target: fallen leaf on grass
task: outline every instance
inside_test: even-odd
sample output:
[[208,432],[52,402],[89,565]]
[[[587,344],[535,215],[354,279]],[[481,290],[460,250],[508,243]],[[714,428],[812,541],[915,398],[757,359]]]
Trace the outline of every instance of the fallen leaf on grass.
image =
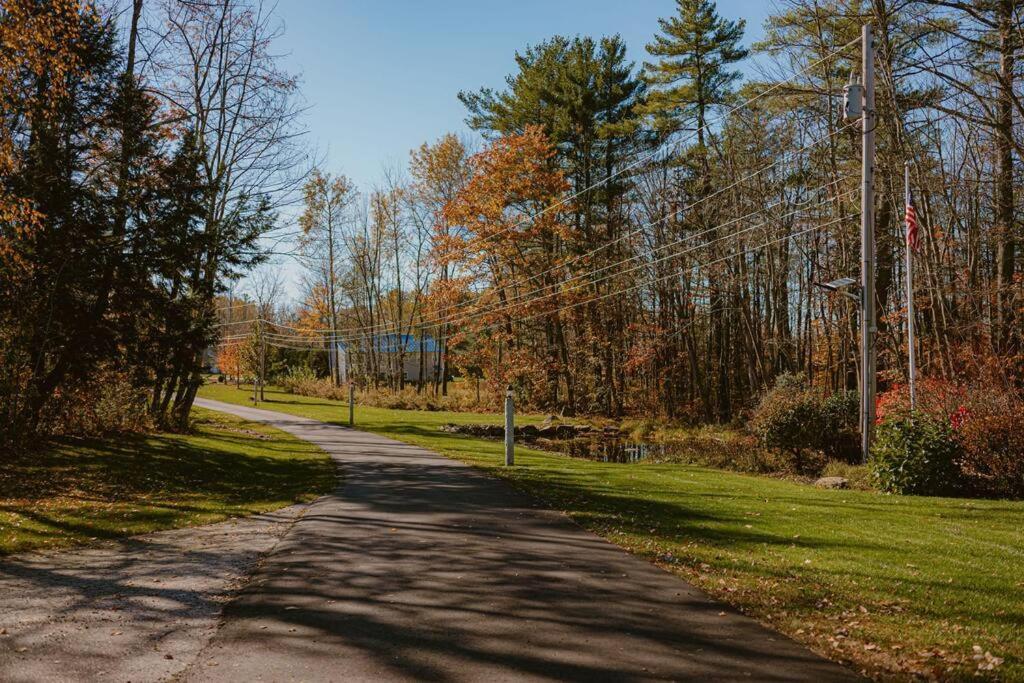
[[1004,659],[993,655],[988,651],[984,651],[979,645],[974,645],[972,649],[974,653],[973,658],[977,663],[977,667],[979,671],[992,671],[1003,663]]

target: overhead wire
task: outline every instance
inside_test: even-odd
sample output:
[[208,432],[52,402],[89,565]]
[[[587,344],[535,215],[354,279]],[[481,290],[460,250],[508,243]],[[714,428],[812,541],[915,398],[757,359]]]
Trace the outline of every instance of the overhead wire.
[[[738,236],[770,225],[773,221],[766,221],[741,230],[729,233],[709,242],[697,245],[681,251],[677,251],[653,260],[645,261],[626,271],[603,278],[597,282],[605,281],[612,277],[630,274],[670,260],[680,257],[721,241],[734,238]],[[320,330],[318,335],[312,338],[328,341],[339,341],[346,342],[366,340],[367,334],[333,334],[331,330]],[[567,292],[558,291],[550,294],[532,299],[522,305],[533,304],[556,295],[563,295]],[[493,315],[504,313],[517,305],[511,303],[499,309],[486,312]],[[549,315],[561,310],[561,306],[549,311],[543,311],[541,315]],[[834,220],[814,227],[818,228],[824,228],[838,221]],[[694,267],[699,268],[710,264],[697,262]],[[622,293],[618,290],[611,290],[610,294]],[[828,202],[822,202],[812,208],[824,205]],[[788,215],[795,215],[802,211],[795,211]],[[587,282],[583,285],[595,284],[593,282]],[[721,226],[717,226],[708,230],[714,230]],[[788,217],[780,216],[776,220]],[[524,320],[518,316],[515,320]],[[845,195],[853,194],[852,190]],[[569,291],[580,288],[577,286]],[[279,327],[289,327],[283,325]]]
[[[754,246],[743,249],[706,262],[695,264],[695,268],[705,268],[741,256],[749,254],[769,246],[825,228],[855,218],[858,214],[852,213],[832,220],[822,224],[817,224],[796,232],[789,232],[784,235]],[[623,289],[618,289],[586,299],[561,306],[555,311],[543,311],[516,318],[515,322],[519,323],[551,315],[553,313],[572,309],[617,295],[629,293],[679,276],[679,272],[674,271],[667,274],[640,282]],[[329,337],[310,338],[310,343],[335,343],[346,340],[341,338]],[[492,323],[473,331],[477,333],[506,325],[505,321]]]
[[[531,304],[604,282],[614,277],[620,277],[693,252],[769,225],[773,222],[786,219],[848,197],[857,190],[851,189],[806,208],[797,208],[787,213],[737,231],[733,231],[707,242],[651,260],[649,256],[715,232],[783,203],[777,203],[657,247],[648,253],[638,254],[553,284],[511,298],[496,305],[480,307],[468,314],[441,320],[433,320],[410,324],[409,329],[423,329],[456,322],[465,322],[486,315],[500,314],[516,307]],[[308,339],[311,332],[320,338],[352,341],[366,338],[367,333],[383,329],[395,330],[395,325],[337,329],[325,328],[313,329],[296,327],[260,318],[221,324],[224,326],[257,322],[292,331]],[[637,266],[596,279],[583,279],[635,261],[639,261]],[[852,176],[846,176],[808,191],[814,194]],[[573,281],[577,282],[566,289],[558,289]],[[795,206],[804,207],[808,202],[803,202]],[[266,332],[263,334],[274,335],[278,333]]]
[[[615,239],[530,278],[534,280],[553,271],[589,258],[614,245],[664,221],[690,210],[755,177],[779,165],[784,161],[785,157],[686,206],[636,228]],[[768,95],[819,65],[835,57],[859,42],[857,38],[835,49],[830,53],[804,67],[755,95],[731,107],[717,117],[713,117],[691,132],[689,136],[673,144],[676,149],[705,129],[726,119],[734,113]],[[538,212],[496,233],[491,234],[484,238],[484,242],[489,242],[543,216],[547,213],[635,168],[656,156],[667,147],[667,141],[648,154],[640,157],[600,180],[567,196]],[[791,153],[795,156],[837,135],[856,122],[851,122],[828,135],[818,139]],[[432,327],[446,325],[450,322],[437,319],[421,325]],[[362,327],[361,330],[384,329],[384,324]]]
[[[525,282],[533,281],[556,270],[560,270],[593,256],[607,248],[647,229],[694,208],[780,165],[787,157],[782,157],[774,162],[757,170],[710,194],[682,208],[667,213],[659,218],[642,225],[613,240],[535,275],[507,284],[506,288]],[[440,317],[417,323],[417,327],[424,328],[446,325],[465,319],[465,315],[460,313],[455,315],[445,314]],[[856,123],[852,122],[826,135],[819,137],[790,154],[797,156],[838,135]],[[345,332],[380,333],[393,329],[393,325],[385,323],[346,329]],[[633,256],[614,264],[608,265],[594,271],[588,271],[573,276],[568,281],[584,278],[590,275],[623,264],[638,257]],[[809,191],[815,192],[853,177],[848,174]],[[547,288],[562,286],[564,282],[551,284],[524,294],[516,294],[517,299]],[[716,229],[732,224],[743,217],[715,227]],[[298,331],[300,328],[289,328]]]
[[[685,211],[691,210],[700,204],[713,198],[779,165],[785,157],[765,167],[680,209],[675,210],[624,234],[615,240],[603,244],[564,263],[558,264],[539,274],[531,276],[527,281],[535,281],[540,277],[590,257],[620,242],[662,222],[674,217]],[[638,158],[602,179],[565,197],[534,214],[497,233],[493,233],[484,239],[490,241],[544,215],[549,212],[608,182],[654,158],[668,146],[667,141],[651,152]],[[706,122],[699,128],[692,131],[689,137],[675,142],[672,146],[677,149],[701,130],[726,119],[737,111],[768,95],[799,76],[840,54],[861,39],[857,38],[837,48],[830,53],[759,93],[755,96],[733,106],[719,116]],[[517,294],[514,300],[502,304],[505,306],[520,305],[543,299],[564,292],[560,291],[532,299],[526,298],[551,287],[563,287],[566,283],[589,277],[627,262],[642,258],[646,255],[640,254],[615,264],[607,265],[600,268],[575,275],[566,281],[555,283],[521,294]],[[456,315],[421,322],[409,327],[420,329],[450,324],[466,318]],[[344,332],[349,335],[362,330],[364,334],[348,337],[352,339],[364,338],[366,331],[390,329],[394,329],[394,325],[373,325],[360,328],[350,328]],[[838,134],[855,123],[851,122],[833,132],[806,145],[792,154],[797,155]],[[683,250],[654,261],[645,263],[627,272],[633,272],[671,258],[675,258],[690,252]],[[313,331],[259,319],[259,321],[281,328],[303,333]],[[577,286],[571,287],[569,291],[585,286],[592,285],[605,281],[607,277],[596,281],[588,280]],[[693,235],[668,245],[661,245],[655,251],[668,248],[688,239],[692,239],[700,235]],[[716,230],[739,221],[754,214],[749,214],[708,230]],[[233,308],[251,306],[252,302],[244,302],[217,310],[229,310]],[[230,321],[217,326],[224,326],[242,324],[255,321]],[[480,310],[478,306],[471,309],[477,316],[489,313],[486,309]],[[824,187],[840,182],[850,176],[845,176],[812,191],[818,191]],[[224,338],[228,340],[247,337],[249,335],[238,335]],[[761,224],[736,234],[740,234],[764,226]],[[326,330],[333,335],[342,330]],[[268,337],[274,333],[263,332]],[[733,235],[727,235],[719,241]]]

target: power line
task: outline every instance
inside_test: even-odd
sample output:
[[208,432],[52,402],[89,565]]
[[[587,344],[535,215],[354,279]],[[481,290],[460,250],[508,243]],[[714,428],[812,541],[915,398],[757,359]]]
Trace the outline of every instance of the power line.
[[[644,261],[627,270],[610,274],[596,280],[586,280],[570,287],[566,290],[555,290],[543,295],[519,301],[513,300],[505,303],[497,309],[485,310],[473,315],[459,318],[459,323],[485,315],[499,314],[523,305],[533,304],[546,299],[579,289],[585,286],[595,285],[613,278],[628,275],[642,269],[685,255],[714,244],[769,225],[773,221],[765,221],[753,226],[718,237],[708,242],[666,255],[651,261]],[[672,247],[704,235],[714,232],[735,222],[735,220],[705,230],[696,234],[659,247],[656,251]],[[593,272],[599,272],[642,259],[642,253]],[[804,211],[796,210],[775,219],[777,220],[793,216]],[[839,197],[849,196],[857,190],[852,190]],[[556,287],[565,283],[554,283]],[[822,203],[810,208],[814,209]]]
[[[833,58],[860,41],[858,37],[818,60],[809,64],[754,96],[729,108],[722,114],[707,121],[702,125],[691,131],[690,135],[672,144],[677,149],[713,124],[720,123],[740,109],[748,106],[787,84],[795,78],[804,74],[823,63]],[[601,186],[653,158],[668,144],[668,139],[649,154],[644,155],[607,176],[603,179],[573,193],[533,215],[520,221],[504,230],[490,236],[489,239],[505,234],[520,227],[528,221],[532,221],[596,188]]]
[[[628,274],[687,254],[705,247],[709,244],[732,238],[768,225],[768,221],[749,227],[741,231],[734,232],[716,239],[704,245],[698,245],[685,250],[676,252],[652,261],[643,263],[621,274]],[[331,334],[321,334],[315,337],[308,337],[326,342],[344,342],[359,341],[365,339],[367,335],[357,335],[347,334],[343,335]],[[574,307],[576,303],[565,306],[561,306],[554,309],[523,317],[517,317],[516,321],[528,320],[538,316],[550,315],[565,309]],[[817,229],[821,229],[847,219],[843,217],[822,224],[816,225],[804,231],[794,234],[798,235]],[[623,290],[613,290],[596,299],[589,299],[584,301],[594,301],[603,299],[613,295],[631,291],[637,287],[633,287]],[[550,297],[555,294],[564,294],[564,292],[556,292],[550,295],[539,297],[524,303],[533,303]],[[722,261],[718,259],[707,263],[698,263],[693,267],[700,268]],[[501,309],[490,311],[491,315],[501,313],[512,306],[507,306]],[[786,236],[769,242],[769,244],[795,235],[788,233]],[[673,272],[668,277],[676,277],[678,272]],[[599,281],[610,279],[610,276]],[[480,329],[487,329],[487,325]],[[462,321],[468,320],[474,318],[467,318]],[[284,335],[277,335],[284,338]],[[589,282],[587,284],[595,284]]]
[[[675,210],[624,234],[615,240],[603,244],[566,262],[553,267],[524,281],[528,282],[592,256],[644,230],[692,209],[701,204],[779,165],[785,160],[785,156],[770,164],[700,199],[681,209]],[[735,105],[719,116],[707,122],[702,126],[692,131],[688,137],[673,143],[676,150],[688,140],[693,138],[699,131],[723,120],[737,111],[768,95],[794,79],[835,56],[857,43],[860,39],[855,39],[759,93],[755,96]],[[626,172],[653,158],[666,147],[667,141],[651,152],[633,161],[601,180],[573,193],[526,219],[521,220],[505,229],[487,236],[483,241],[490,241],[523,225],[530,220],[534,220],[601,185],[605,184]],[[512,301],[503,303],[504,308],[521,303],[530,303],[529,297],[545,290],[589,277],[621,264],[639,259],[643,255],[637,255],[621,262],[578,274],[561,283],[555,283],[523,293],[517,294]],[[463,314],[434,319],[416,324],[410,323],[410,329],[445,325],[465,319]],[[791,153],[796,156],[837,135],[856,122],[852,122],[825,136],[818,139]],[[394,329],[393,324],[380,324],[345,330],[349,335],[357,331],[372,331]],[[675,258],[689,252],[685,250],[642,265],[626,272],[632,272],[670,258]],[[476,305],[469,310],[476,317],[487,314],[487,308],[481,309]],[[654,251],[660,251],[680,243],[686,239],[692,239],[700,235],[694,235],[667,245],[662,245]],[[306,330],[268,321],[263,321],[274,326],[301,332]],[[745,216],[715,227],[701,234],[735,223],[757,212]],[[817,191],[846,179],[845,176],[812,191]],[[609,279],[605,277],[596,281],[589,280],[582,285],[592,285]],[[531,301],[538,301],[562,292],[554,292],[542,297],[535,298]],[[249,306],[254,304],[246,302],[226,309]],[[225,326],[235,324],[243,324],[247,321],[225,323],[217,326]],[[493,314],[505,309],[499,308],[489,311]],[[328,330],[333,337],[340,330]],[[580,285],[570,287],[570,291],[578,289]],[[741,232],[746,232],[760,226],[755,226]],[[350,336],[352,340],[359,336]]]
[[[636,254],[630,257],[572,277],[566,280],[533,290],[494,305],[480,306],[464,315],[410,324],[410,330],[468,321],[487,315],[496,315],[521,306],[532,304],[588,286],[599,284],[615,277],[620,277],[687,254],[769,225],[774,221],[783,220],[845,198],[856,192],[855,188],[806,208],[799,208],[755,225],[723,235],[707,242],[651,260],[641,260],[651,255],[696,239],[717,231],[760,213],[765,209],[755,211],[660,246],[646,254]],[[343,329],[321,328],[317,329],[299,328],[259,318],[243,322],[259,322],[300,333],[308,332],[317,333],[317,338],[350,341],[362,339],[370,332],[391,330],[397,332],[394,325],[373,326]],[[583,279],[635,261],[642,261],[628,270],[609,274],[597,279]],[[812,189],[812,193],[829,187],[850,177],[846,176]],[[270,332],[264,334],[295,338],[301,335],[280,335]],[[555,289],[576,281],[567,290]],[[769,209],[782,203],[778,202],[763,208]],[[553,290],[539,296],[532,296],[546,291]],[[803,206],[810,202],[804,202],[796,206]]]
[[[556,270],[561,269],[593,256],[627,239],[678,215],[691,210],[703,203],[712,199],[776,167],[786,160],[784,156],[773,163],[758,170],[682,208],[668,213],[657,219],[644,224],[626,232],[614,240],[605,243],[585,253],[572,258],[564,263],[559,264],[526,279],[535,280]],[[816,140],[791,154],[798,155],[835,136],[854,124],[854,122],[838,129],[830,134]],[[442,321],[434,320],[431,325],[438,325],[447,324]],[[508,287],[523,282],[522,278],[519,282],[510,283]],[[845,176],[833,183],[846,179],[852,176]]]
[[[586,278],[641,258],[646,254],[637,254],[625,259],[574,275],[565,280],[540,287],[525,293],[520,293],[515,295],[503,305],[517,302],[522,299],[527,299],[537,293],[563,286],[567,283]],[[653,249],[650,253],[655,253],[703,236],[761,213],[765,210],[785,203],[780,201],[718,225],[659,246]],[[431,327],[458,321],[466,319],[460,315],[446,319],[427,321],[421,324],[421,327]],[[809,192],[817,192],[853,176],[844,177],[813,189]],[[833,201],[847,197],[856,190],[851,190],[828,200]],[[563,265],[552,268],[530,279],[536,279],[543,275],[565,266]],[[796,210],[776,218],[786,218],[801,212],[801,210]],[[596,281],[588,280],[583,284],[595,284],[609,278],[602,278]],[[515,281],[503,288],[508,289],[516,284]],[[664,217],[647,225],[652,225],[662,221]],[[806,205],[809,201],[795,204],[801,206]],[[487,305],[481,309],[486,313]],[[476,310],[481,310],[478,306]]]
[[[591,257],[631,236],[641,233],[647,229],[694,208],[778,166],[788,159],[785,154],[776,161],[753,172],[716,191],[697,200],[682,208],[670,212],[657,219],[644,224],[626,232],[617,238],[538,274],[509,283],[506,288],[525,283],[579,262],[584,259]],[[788,153],[789,156],[797,156],[838,135],[858,122],[851,122],[826,135],[817,138],[795,151]],[[437,327],[462,320],[462,314],[451,315],[446,312],[439,317],[420,323],[418,327]],[[349,328],[343,332],[384,332],[394,327],[386,323],[353,328]],[[845,176],[810,191],[814,192],[852,177]],[[594,270],[574,276],[570,281],[592,274]],[[563,283],[555,283],[544,287],[558,286]],[[731,224],[731,222],[716,227],[721,227]],[[459,307],[448,307],[449,311]],[[299,328],[288,328],[295,330]]]
[[[551,311],[542,311],[518,318],[514,321],[519,323],[543,317],[609,298],[613,296],[624,294],[680,276],[678,271],[674,271],[665,275],[646,280],[626,288],[615,290],[586,299],[561,306]],[[799,231],[790,233],[721,257],[707,262],[695,264],[698,269],[705,268],[741,256],[745,255],[774,244],[778,243],[855,218],[858,214],[850,214],[821,224],[815,225]],[[348,339],[337,337],[319,337],[308,339],[312,343],[335,343],[360,339],[361,338]],[[477,333],[505,325],[505,322],[495,322],[474,330]]]

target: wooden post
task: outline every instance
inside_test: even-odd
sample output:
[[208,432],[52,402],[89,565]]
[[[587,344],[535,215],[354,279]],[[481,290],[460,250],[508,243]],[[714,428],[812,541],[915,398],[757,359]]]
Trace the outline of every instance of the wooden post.
[[[257,360],[256,367],[252,368],[253,372],[253,396],[252,398],[254,406],[258,406],[259,400],[259,371],[258,362]],[[257,321],[256,325],[257,329],[257,345],[259,342],[259,329],[260,323]]]
[[265,402],[266,368],[267,343],[264,328],[262,322],[259,325],[260,335],[260,400]]
[[514,466],[514,404],[512,388],[510,387],[506,391],[505,406],[505,466]]

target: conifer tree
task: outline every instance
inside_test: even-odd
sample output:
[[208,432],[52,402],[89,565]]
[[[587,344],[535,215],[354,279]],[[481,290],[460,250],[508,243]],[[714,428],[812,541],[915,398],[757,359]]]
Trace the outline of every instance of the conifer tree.
[[709,108],[724,102],[741,73],[728,67],[745,58],[749,52],[741,46],[745,25],[745,20],[730,21],[719,16],[713,0],[676,0],[678,16],[658,20],[662,31],[647,47],[648,54],[659,59],[656,63],[644,63],[644,76],[652,90],[640,111],[653,117],[655,127],[662,131],[678,130],[688,118],[696,121],[699,148],[705,145],[705,126]]
[[[509,88],[500,94],[486,88],[474,93],[460,93],[460,98],[470,111],[469,124],[489,136],[519,134],[531,126],[541,125],[558,152],[554,158],[575,190],[572,215],[573,237],[563,248],[574,254],[588,253],[596,243],[608,242],[616,246],[603,250],[592,263],[594,268],[610,267],[624,256],[621,249],[633,172],[623,172],[625,164],[648,144],[649,136],[640,130],[636,109],[643,97],[644,85],[626,55],[626,46],[619,35],[600,38],[555,36],[516,55],[519,72],[506,78]],[[619,411],[622,405],[620,360],[625,354],[620,346],[624,327],[629,323],[618,306],[596,304],[585,309],[590,329],[606,331],[576,343],[589,349],[586,375],[599,402],[607,411]],[[622,285],[609,280],[594,294]]]
[[[647,47],[648,53],[659,61],[644,64],[644,77],[651,90],[640,111],[649,116],[654,130],[663,135],[695,126],[697,145],[689,150],[675,176],[674,204],[678,207],[699,204],[697,209],[684,214],[672,213],[672,223],[677,236],[691,230],[707,235],[707,260],[718,258],[717,231],[711,228],[718,220],[713,209],[701,203],[711,192],[713,171],[708,152],[706,128],[710,109],[727,101],[741,73],[728,67],[747,56],[748,51],[741,46],[745,24],[743,20],[730,21],[719,16],[713,0],[677,0],[677,16],[659,20],[661,31]],[[728,299],[730,295],[721,284],[724,277],[710,272],[707,276],[710,302],[707,338],[700,343],[710,351],[700,393],[706,417],[710,419],[727,419],[733,410],[728,378],[730,360]],[[678,326],[686,317],[684,305],[669,315],[670,326]],[[681,356],[685,351],[681,345],[664,351],[668,357]],[[713,384],[707,381],[708,374],[716,377]]]

